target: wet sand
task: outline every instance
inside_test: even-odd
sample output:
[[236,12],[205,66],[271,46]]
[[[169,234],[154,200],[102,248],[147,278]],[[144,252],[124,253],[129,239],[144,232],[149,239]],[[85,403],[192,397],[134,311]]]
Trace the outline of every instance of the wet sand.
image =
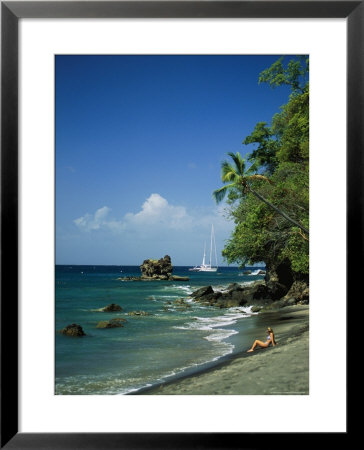
[[261,334],[259,325],[256,339],[265,340],[265,331],[268,325],[273,328],[278,345],[264,349],[258,349],[248,354],[245,349],[235,357],[197,374],[179,379],[140,391],[136,394],[143,395],[269,395],[309,395],[309,306],[292,306],[273,312],[259,314],[259,323],[261,323]]

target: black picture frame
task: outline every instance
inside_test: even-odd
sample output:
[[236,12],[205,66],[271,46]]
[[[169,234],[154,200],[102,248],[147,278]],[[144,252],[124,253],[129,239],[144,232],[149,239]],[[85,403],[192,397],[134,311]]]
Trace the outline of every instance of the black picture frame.
[[[18,326],[13,319],[17,317],[18,257],[18,38],[18,23],[21,18],[233,18],[347,18],[347,73],[348,77],[347,94],[347,284],[346,306],[357,291],[363,264],[360,257],[363,253],[363,174],[364,114],[364,1],[238,1],[72,1],[65,2],[29,1],[1,1],[1,222],[1,448],[12,449],[107,449],[137,449],[146,448],[157,449],[212,448],[216,449],[237,448],[259,448],[264,444],[272,448],[276,439],[280,447],[286,447],[297,436],[293,433],[91,433],[18,433]],[[309,443],[312,438],[317,442],[318,434],[307,433],[300,436],[300,444]],[[339,444],[340,439],[349,437],[348,427],[347,432],[335,437],[335,443]],[[349,262],[355,261],[357,271],[350,271]]]

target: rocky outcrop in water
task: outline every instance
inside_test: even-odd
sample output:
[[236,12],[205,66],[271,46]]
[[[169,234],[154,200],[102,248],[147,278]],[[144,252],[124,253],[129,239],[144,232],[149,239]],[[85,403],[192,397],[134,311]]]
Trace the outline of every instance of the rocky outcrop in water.
[[189,281],[189,277],[185,276],[171,275],[169,278],[170,281]]
[[123,324],[123,323],[128,321],[125,320],[127,319],[121,318],[115,318],[108,321],[101,321],[97,324],[96,328],[117,328],[125,326]]
[[308,304],[308,286],[302,281],[293,283],[290,290],[284,289],[286,295],[277,299],[277,284],[268,284],[263,280],[246,285],[241,285],[237,283],[230,284],[226,290],[216,291],[210,286],[203,287],[193,292],[191,296],[196,302],[217,307],[224,308],[243,306],[252,306],[252,311],[255,312],[274,309],[297,304]]
[[254,304],[265,304],[272,301],[269,297],[268,291],[264,281],[259,281],[247,286],[242,286],[237,283],[232,284],[228,286],[227,290],[221,291],[214,291],[210,285],[199,289],[191,294],[195,301],[206,304],[222,308],[253,305]]
[[81,337],[86,335],[81,326],[77,324],[73,323],[65,327],[61,330],[60,329],[60,333],[68,336],[77,337]]
[[121,277],[117,280],[124,281],[154,281],[158,280],[171,281],[188,281],[190,277],[185,277],[176,275],[172,275],[173,267],[171,261],[170,255],[166,255],[158,260],[152,259],[145,259],[140,267],[141,273],[141,277]]
[[127,315],[134,316],[146,316],[150,315],[150,313],[143,311],[132,311],[127,313],[129,314]]
[[116,304],[112,303],[103,308],[101,308],[101,311],[106,312],[118,312],[122,311],[122,307]]
[[159,260],[149,259],[144,260],[140,268],[143,278],[154,278],[168,280],[172,273],[173,269],[170,256],[168,254]]

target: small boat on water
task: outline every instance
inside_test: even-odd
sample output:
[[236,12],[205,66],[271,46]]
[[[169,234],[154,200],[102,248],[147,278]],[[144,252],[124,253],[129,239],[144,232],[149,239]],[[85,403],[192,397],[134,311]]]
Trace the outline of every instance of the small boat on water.
[[[209,262],[210,263],[206,264],[206,245],[205,243],[202,264],[189,269],[189,271],[200,272],[216,272],[218,268],[217,261],[216,245],[213,224],[211,228],[210,247],[210,251]],[[215,262],[215,266],[212,266],[212,259],[211,261],[213,248],[214,246]]]

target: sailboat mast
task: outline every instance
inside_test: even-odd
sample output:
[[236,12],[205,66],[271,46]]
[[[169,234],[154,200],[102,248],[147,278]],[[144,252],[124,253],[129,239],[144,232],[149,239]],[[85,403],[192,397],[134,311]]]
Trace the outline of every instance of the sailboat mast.
[[211,268],[212,258],[212,247],[213,231],[213,226],[212,224],[211,231],[210,246],[210,253],[209,264]]
[[214,235],[214,243],[215,257],[216,267],[218,267],[217,257],[216,244],[216,240]]

